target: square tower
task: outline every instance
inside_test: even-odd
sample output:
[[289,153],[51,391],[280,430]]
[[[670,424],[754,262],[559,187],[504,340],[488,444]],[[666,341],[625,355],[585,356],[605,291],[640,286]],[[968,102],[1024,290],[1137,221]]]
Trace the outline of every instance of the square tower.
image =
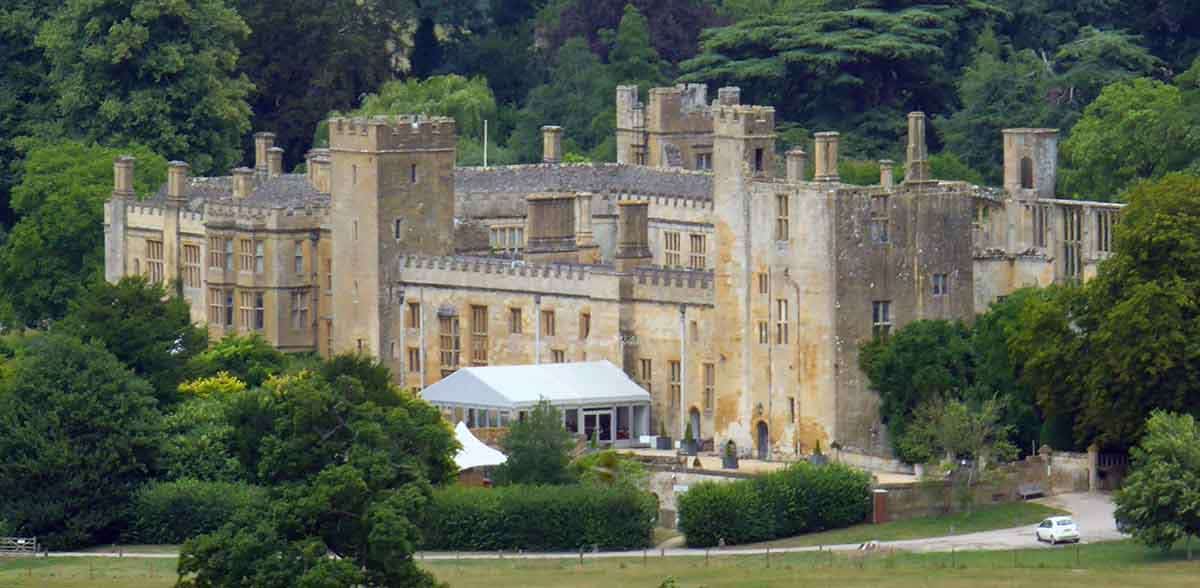
[[456,131],[454,119],[405,116],[362,119],[337,118],[330,120],[331,194],[332,199],[334,352],[359,351],[382,357],[382,349],[399,327],[400,305],[391,287],[398,277],[397,259],[403,254],[446,255],[453,254],[454,204],[454,166],[456,155]]
[[1057,161],[1058,130],[1041,128],[1003,129],[1004,187],[1014,197],[1025,199],[1051,199],[1055,197]]

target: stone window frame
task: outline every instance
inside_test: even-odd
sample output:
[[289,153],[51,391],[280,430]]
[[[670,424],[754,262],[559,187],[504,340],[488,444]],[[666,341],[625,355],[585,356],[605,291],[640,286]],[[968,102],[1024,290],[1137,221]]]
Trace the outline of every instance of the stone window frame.
[[209,239],[209,268],[214,269],[226,269],[226,247],[225,242],[232,242],[228,237],[212,236]]
[[668,389],[669,395],[669,405],[673,408],[677,408],[683,400],[681,396],[682,390],[682,383],[681,379],[682,371],[682,363],[678,360],[669,360],[669,377],[668,381],[669,385]]
[[261,274],[265,273],[265,242],[262,240],[254,240],[254,274]]
[[885,195],[873,195],[871,198],[869,220],[869,234],[871,242],[878,245],[885,245],[891,243],[890,224],[890,203],[889,196]]
[[690,249],[689,262],[689,269],[701,270],[705,269],[707,264],[706,247],[706,235],[702,233],[691,233],[689,236]]
[[551,337],[556,336],[555,311],[554,309],[541,309],[541,322],[542,336]]
[[296,275],[304,275],[304,261],[305,257],[304,253],[305,245],[305,240],[294,240],[293,270]]
[[1048,205],[1035,204],[1030,206],[1031,212],[1032,246],[1040,248],[1045,248],[1048,241],[1046,237],[1049,227],[1050,214]]
[[1064,275],[1071,280],[1078,280],[1082,277],[1083,239],[1083,212],[1081,206],[1063,206],[1062,211],[1064,267]]
[[653,362],[651,358],[639,358],[639,379],[645,389],[649,392],[652,390]]
[[704,386],[703,403],[703,407],[705,415],[711,415],[714,409],[715,403],[715,363],[706,361],[703,365],[703,382]]
[[471,362],[472,366],[488,366],[488,307],[481,305],[471,305]]
[[1117,211],[1105,209],[1095,209],[1096,223],[1096,251],[1102,253],[1111,253],[1113,250],[1112,246],[1113,228],[1116,224],[1118,217]]
[[590,312],[581,312],[579,319],[579,338],[581,341],[585,341],[590,337],[591,325],[591,316]]
[[419,329],[421,321],[421,306],[420,302],[410,302],[407,303],[405,315],[405,327],[412,329]]
[[769,295],[769,283],[770,281],[768,272],[760,272],[757,274],[758,284],[758,291],[760,295]]
[[935,297],[941,297],[948,296],[949,292],[949,285],[948,274],[944,273],[934,273],[931,280],[932,286],[932,295]]
[[758,329],[758,340],[760,345],[770,345],[770,333],[769,322],[764,320],[757,321]]
[[892,321],[891,304],[891,300],[880,300],[872,302],[872,335],[875,340],[886,341],[890,336],[890,332],[893,325]]
[[238,241],[238,271],[249,273],[253,271],[254,255],[254,239],[242,237]]
[[664,241],[664,266],[669,267],[681,267],[681,233],[678,231],[663,231]]
[[780,242],[786,242],[790,240],[790,204],[789,195],[785,193],[777,193],[775,196],[775,219],[776,217],[774,240]]
[[155,284],[163,284],[165,279],[164,264],[164,245],[162,240],[145,239],[146,262],[145,266],[148,282]]
[[519,307],[509,307],[509,334],[517,335],[523,333],[523,324],[522,309]]
[[182,246],[182,270],[183,286],[191,288],[198,288],[202,286],[201,273],[201,245],[197,243],[184,243]]
[[209,323],[213,325],[223,325],[224,307],[223,309],[224,295],[224,289],[217,287],[208,287],[208,305],[209,309],[208,318]]
[[409,346],[407,349],[406,363],[400,368],[404,372],[419,372],[421,364],[421,351],[420,347],[414,346]]
[[786,298],[778,298],[776,301],[776,318],[775,341],[775,345],[785,345],[789,344],[789,300]]
[[566,363],[565,350],[561,349],[551,349],[552,359],[552,363]]
[[712,171],[713,155],[712,151],[697,151],[695,154],[695,169],[702,171]]
[[439,353],[442,375],[446,377],[456,371],[461,364],[461,335],[458,315],[439,316]]
[[309,325],[308,319],[310,310],[309,297],[310,291],[306,288],[299,288],[291,291],[291,310],[292,328],[295,330],[307,330]]

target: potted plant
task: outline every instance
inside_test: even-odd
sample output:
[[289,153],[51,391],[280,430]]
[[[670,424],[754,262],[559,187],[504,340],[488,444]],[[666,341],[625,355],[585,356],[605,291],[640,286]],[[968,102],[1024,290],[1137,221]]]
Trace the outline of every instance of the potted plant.
[[812,453],[809,458],[809,462],[815,465],[825,465],[829,461],[823,453],[822,453],[820,441],[817,440]]
[[722,457],[722,467],[725,469],[738,469],[738,459],[736,451],[736,446],[732,439],[731,439],[726,442]]
[[656,449],[663,450],[669,450],[673,448],[672,439],[667,434],[664,422],[660,419],[659,426],[659,435],[656,439]]
[[683,455],[694,456],[697,454],[697,443],[694,437],[690,421],[686,426],[683,439],[680,448]]

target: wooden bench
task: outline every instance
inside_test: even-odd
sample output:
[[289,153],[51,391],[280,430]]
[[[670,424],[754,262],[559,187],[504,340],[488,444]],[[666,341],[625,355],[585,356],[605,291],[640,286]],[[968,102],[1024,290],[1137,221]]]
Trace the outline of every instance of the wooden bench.
[[1045,495],[1044,491],[1040,483],[1028,483],[1026,484],[1020,484],[1017,489],[1018,495],[1024,500],[1031,498]]

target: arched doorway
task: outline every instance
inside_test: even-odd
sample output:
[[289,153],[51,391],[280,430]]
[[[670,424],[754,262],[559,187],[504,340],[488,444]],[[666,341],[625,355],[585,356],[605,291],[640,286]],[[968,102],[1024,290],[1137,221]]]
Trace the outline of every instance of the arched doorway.
[[695,407],[691,407],[689,414],[691,427],[694,439],[698,442],[702,438],[701,429],[700,411]]
[[757,455],[760,460],[767,460],[769,453],[769,448],[770,444],[768,427],[765,421],[760,421],[757,426]]

